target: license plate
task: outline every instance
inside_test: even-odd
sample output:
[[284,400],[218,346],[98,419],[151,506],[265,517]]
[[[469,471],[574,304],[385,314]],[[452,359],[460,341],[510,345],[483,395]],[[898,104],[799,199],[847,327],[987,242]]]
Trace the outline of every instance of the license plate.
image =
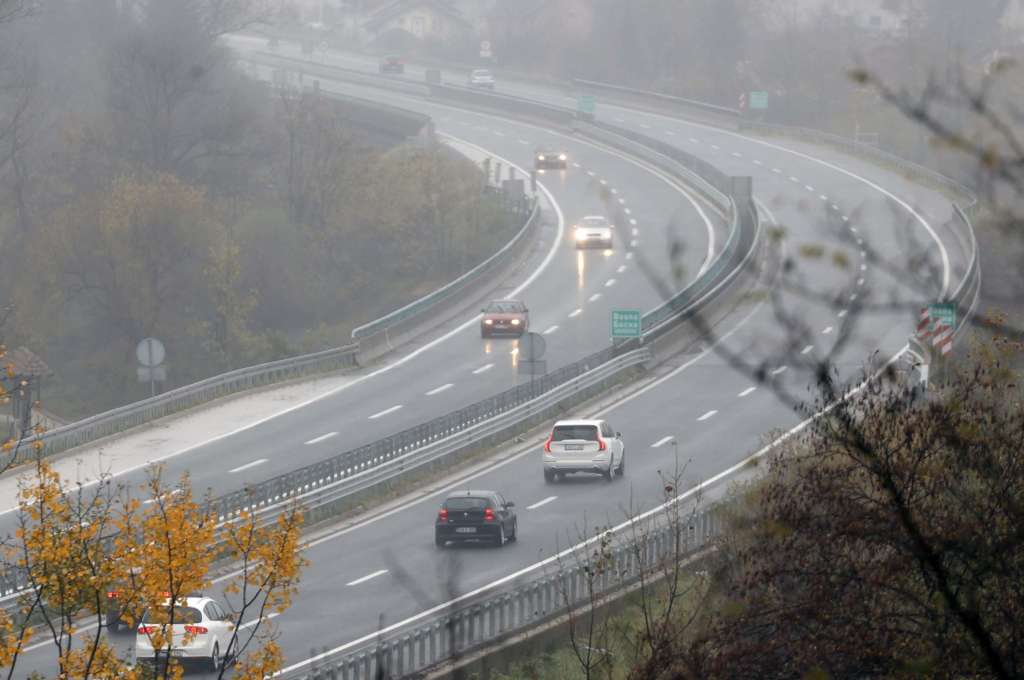
[[176,649],[172,649],[169,654],[173,657],[180,657],[184,656],[184,650]]
[[476,533],[476,527],[460,527],[456,529],[456,533],[462,533],[467,534],[472,533]]
[[565,445],[565,450],[568,451],[581,451],[583,450],[583,446],[581,445]]

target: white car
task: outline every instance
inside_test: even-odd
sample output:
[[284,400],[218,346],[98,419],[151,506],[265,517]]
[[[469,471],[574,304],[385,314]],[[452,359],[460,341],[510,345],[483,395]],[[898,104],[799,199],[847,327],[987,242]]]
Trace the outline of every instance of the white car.
[[574,235],[577,249],[593,248],[610,249],[613,244],[613,232],[614,226],[604,216],[587,216],[574,226]]
[[556,422],[549,437],[544,445],[543,462],[545,482],[550,483],[570,473],[585,472],[602,474],[609,482],[615,476],[623,476],[625,471],[625,450],[621,433],[616,432],[606,420],[565,420]]
[[489,70],[483,69],[472,70],[469,76],[468,83],[469,87],[477,88],[481,88],[493,90],[495,87],[495,80],[493,75]]
[[[174,607],[172,632],[170,641],[170,656],[181,661],[200,661],[213,670],[219,670],[222,664],[231,662],[234,650],[233,646],[235,638],[234,619],[216,600],[206,597],[179,598],[179,603]],[[137,629],[135,649],[136,661],[144,663],[155,663],[154,637],[171,618],[169,599],[160,612],[146,610]],[[160,662],[166,661],[168,646],[165,641],[160,648]]]

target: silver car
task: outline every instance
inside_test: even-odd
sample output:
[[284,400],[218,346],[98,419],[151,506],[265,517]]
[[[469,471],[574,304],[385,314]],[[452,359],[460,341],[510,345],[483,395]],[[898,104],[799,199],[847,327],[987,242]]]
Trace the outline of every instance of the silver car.
[[603,475],[610,482],[614,476],[623,476],[625,471],[625,453],[622,435],[614,430],[608,422],[603,420],[565,420],[556,422],[551,433],[544,445],[543,462],[545,481],[549,483],[562,479],[566,474],[579,472],[596,473]]
[[495,87],[495,80],[493,75],[489,70],[483,69],[476,69],[471,72],[469,76],[468,83],[469,87],[476,88],[480,88],[493,90]]
[[613,242],[613,233],[614,225],[603,216],[587,216],[574,226],[574,236],[577,249],[595,248],[608,249],[612,248]]

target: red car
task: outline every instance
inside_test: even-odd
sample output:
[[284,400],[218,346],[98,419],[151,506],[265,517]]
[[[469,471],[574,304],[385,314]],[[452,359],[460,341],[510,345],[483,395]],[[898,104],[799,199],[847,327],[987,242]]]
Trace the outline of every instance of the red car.
[[482,311],[483,317],[481,321],[481,337],[488,337],[499,335],[520,336],[527,332],[529,324],[529,316],[528,309],[522,301],[512,300],[500,300],[490,302]]
[[396,73],[400,74],[404,73],[404,63],[401,57],[397,56],[386,56],[381,62],[379,66],[380,73]]

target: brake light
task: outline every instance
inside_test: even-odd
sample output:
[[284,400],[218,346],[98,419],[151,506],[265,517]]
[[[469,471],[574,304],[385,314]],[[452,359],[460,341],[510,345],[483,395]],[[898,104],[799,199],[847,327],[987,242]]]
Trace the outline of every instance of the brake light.
[[484,517],[485,521],[494,521],[495,517],[493,509],[487,507],[484,512]]
[[185,630],[187,634],[198,635],[209,633],[206,627],[194,625],[186,625]]
[[117,591],[108,591],[107,594],[108,599],[115,599],[119,598],[119,592]]
[[151,635],[157,632],[158,628],[157,626],[152,626],[140,625],[137,630],[138,634],[145,635]]
[[600,437],[598,437],[599,451],[605,451],[607,448],[606,442]]
[[551,451],[551,444],[553,440],[553,432],[548,438],[545,443],[544,446],[544,451],[550,453]]
[[439,521],[444,522],[448,522],[448,510],[444,508],[439,510],[438,517]]

